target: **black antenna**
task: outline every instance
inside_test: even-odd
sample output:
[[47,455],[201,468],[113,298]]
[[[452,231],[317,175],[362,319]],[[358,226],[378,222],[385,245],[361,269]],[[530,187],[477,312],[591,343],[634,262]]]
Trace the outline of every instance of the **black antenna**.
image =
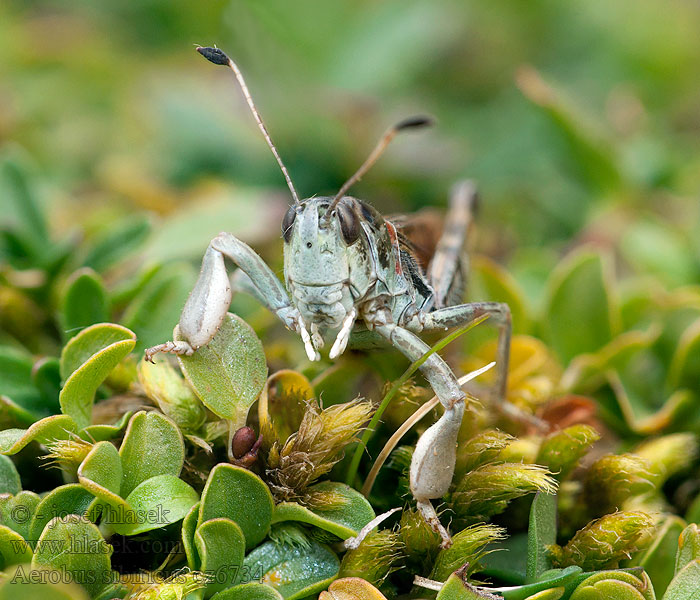
[[282,172],[296,204],[300,202],[299,197],[294,186],[287,170],[262,120],[239,68],[224,52],[215,47],[197,47],[196,50],[205,58],[211,62],[218,65],[228,66],[233,72],[241,88],[247,103],[256,121]]
[[365,161],[358,169],[343,185],[335,196],[326,213],[328,219],[338,203],[349,189],[372,167],[381,156],[395,136],[400,132],[407,129],[419,128],[433,125],[435,121],[432,117],[419,115],[407,118],[394,125],[386,131],[376,146]]

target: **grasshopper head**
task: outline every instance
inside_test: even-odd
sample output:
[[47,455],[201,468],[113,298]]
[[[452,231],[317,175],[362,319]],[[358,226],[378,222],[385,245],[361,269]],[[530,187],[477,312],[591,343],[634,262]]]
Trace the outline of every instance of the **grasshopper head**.
[[290,207],[283,221],[282,232],[285,243],[285,275],[287,280],[306,285],[330,285],[345,281],[349,278],[349,269],[347,247],[359,239],[361,228],[359,218],[355,211],[355,200],[346,196],[327,219],[326,214],[332,199],[327,197],[317,197],[305,200]]

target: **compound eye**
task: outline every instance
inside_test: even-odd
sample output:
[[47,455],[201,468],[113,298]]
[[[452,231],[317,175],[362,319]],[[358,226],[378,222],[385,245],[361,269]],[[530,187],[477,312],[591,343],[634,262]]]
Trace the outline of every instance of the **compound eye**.
[[337,213],[340,224],[342,236],[347,246],[356,242],[360,235],[361,227],[359,218],[356,212],[346,205],[341,203],[337,208]]
[[290,239],[291,239],[292,229],[296,216],[296,206],[291,206],[286,213],[282,223],[282,233],[285,243],[289,243]]

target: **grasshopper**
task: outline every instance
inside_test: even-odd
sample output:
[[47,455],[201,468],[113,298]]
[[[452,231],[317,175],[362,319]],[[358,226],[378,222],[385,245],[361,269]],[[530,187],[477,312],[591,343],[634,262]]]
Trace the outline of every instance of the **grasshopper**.
[[[509,306],[495,302],[458,303],[462,294],[466,261],[463,250],[476,201],[476,190],[470,182],[458,183],[452,191],[445,226],[426,270],[421,266],[411,243],[402,232],[402,221],[389,221],[368,203],[345,194],[378,159],[392,139],[401,131],[430,125],[428,117],[413,117],[396,124],[387,131],[364,163],[333,197],[313,197],[301,200],[258,112],[238,66],[218,48],[198,47],[197,51],[214,64],[228,66],[233,72],[254,117],[281,170],[294,200],[281,223],[284,246],[284,277],[286,288],[260,256],[230,233],[222,232],[211,241],[204,256],[199,278],[185,305],[178,324],[181,341],[171,341],[146,350],[148,361],[159,351],[190,355],[213,339],[227,312],[234,290],[251,293],[292,331],[299,333],[310,361],[320,360],[319,350],[331,339],[330,360],[341,356],[352,337],[373,337],[394,346],[413,362],[430,350],[417,334],[445,330],[487,315],[498,328],[496,395],[499,407],[512,413],[515,408],[505,402],[511,326]],[[436,354],[432,354],[420,368],[444,408],[444,413],[418,440],[410,468],[410,489],[426,522],[442,537],[444,547],[451,544],[450,536],[440,521],[431,502],[447,493],[455,469],[457,436],[465,409],[465,395],[448,364]],[[239,268],[229,280],[224,259],[228,258]]]

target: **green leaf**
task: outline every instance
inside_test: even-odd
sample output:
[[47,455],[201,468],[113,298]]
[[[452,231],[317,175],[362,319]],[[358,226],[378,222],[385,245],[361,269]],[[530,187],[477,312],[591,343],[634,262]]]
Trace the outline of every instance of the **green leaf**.
[[18,406],[22,412],[32,416],[34,420],[51,414],[42,399],[41,395],[34,382],[32,376],[33,360],[29,355],[6,346],[0,346],[0,392]]
[[545,332],[552,346],[565,365],[578,354],[595,352],[607,344],[616,334],[618,316],[611,295],[611,278],[607,264],[600,254],[589,251],[579,251],[566,258],[553,273],[549,283],[549,296],[543,315]]
[[141,246],[150,232],[151,227],[148,218],[142,215],[138,215],[134,217],[127,217],[116,223],[111,223],[94,243],[84,259],[84,265],[97,271],[101,272],[112,266],[133,252]]
[[[105,587],[93,600],[115,600],[123,598],[127,598],[130,591],[128,586],[118,581]],[[114,572],[114,579],[118,579],[118,573]]]
[[27,543],[21,535],[4,525],[0,525],[0,559],[2,563],[0,567],[4,568],[11,565],[25,563],[31,560],[32,556],[31,546]]
[[150,260],[162,262],[177,260],[200,261],[204,250],[214,237],[222,231],[228,231],[249,243],[255,240],[269,240],[270,215],[277,213],[280,205],[259,192],[260,188],[253,189],[236,186],[235,192],[226,189],[221,193],[200,195],[197,202],[184,204],[168,214],[162,221],[151,237],[145,251]]
[[0,453],[10,455],[17,453],[21,450],[28,444],[33,441],[43,444],[55,440],[65,440],[70,438],[72,433],[77,433],[77,427],[72,418],[66,415],[55,415],[38,421],[27,429],[7,429],[0,432]]
[[312,509],[307,508],[295,502],[283,502],[275,506],[272,518],[272,523],[287,521],[297,521],[316,526],[343,539],[355,536],[368,523],[374,518],[375,514],[371,506],[364,496],[357,491],[343,483],[327,481],[309,487],[308,491],[321,497],[325,494],[331,495],[331,506],[325,510],[319,506]]
[[577,566],[571,566],[564,569],[555,569],[545,572],[540,576],[539,581],[521,586],[511,588],[502,592],[503,597],[507,600],[525,600],[536,593],[555,587],[565,586],[574,582],[577,584],[584,578],[588,577],[590,574],[584,574],[582,569]]
[[96,443],[78,468],[78,478],[81,485],[92,494],[111,505],[124,510],[129,510],[128,504],[119,496],[122,479],[122,462],[118,452],[114,445],[107,441]]
[[556,543],[557,527],[557,495],[538,492],[535,497],[531,506],[528,531],[527,576],[528,581],[534,581],[544,572],[552,568],[551,562],[548,555],[547,547]]
[[60,364],[59,359],[52,357],[45,357],[34,364],[32,371],[32,379],[42,398],[44,406],[48,408],[52,414],[56,414],[60,412],[59,396],[61,387]]
[[29,491],[22,491],[13,496],[3,494],[0,498],[0,522],[11,529],[16,532],[26,540],[30,539],[30,525],[41,499],[36,493]]
[[132,417],[127,428],[125,436],[119,451],[123,468],[123,479],[121,485],[121,492],[124,497],[130,494],[140,483],[158,475],[166,475],[179,476],[184,462],[184,441],[178,428],[170,419],[156,412],[145,412],[141,411]]
[[99,324],[87,328],[70,340],[63,350],[61,357],[61,372],[63,377],[68,377],[59,397],[62,411],[72,417],[79,427],[87,427],[90,423],[95,392],[99,386],[119,362],[135,347],[135,335],[126,328],[113,324]]
[[245,539],[240,527],[234,522],[225,518],[214,518],[197,527],[195,534],[195,545],[201,560],[200,571],[212,577],[212,582],[207,585],[204,597],[209,597],[215,593],[233,585],[240,573],[244,559],[245,547]]
[[590,192],[603,195],[619,191],[624,183],[620,164],[610,140],[595,131],[577,111],[531,67],[525,67],[520,69],[516,79],[518,86],[528,100],[541,110],[551,124],[558,143],[557,154],[564,166],[577,181]]
[[248,554],[243,563],[242,576],[258,579],[274,588],[287,600],[296,600],[316,593],[326,588],[339,572],[340,564],[337,556],[326,546],[311,540],[308,547],[280,545],[270,541],[264,543]]
[[[219,417],[227,419],[243,426],[250,407],[257,399],[265,383],[267,375],[267,367],[261,342],[251,327],[238,316],[228,313],[214,339],[206,346],[199,349],[191,356],[178,356],[179,363],[186,378],[204,404]],[[181,339],[176,330],[175,340]]]
[[133,412],[129,411],[122,415],[118,421],[112,425],[104,424],[100,424],[90,425],[80,430],[79,435],[83,440],[95,442],[111,440],[120,435],[126,427],[132,416]]
[[37,416],[15,403],[8,397],[0,395],[0,419],[4,427],[13,426],[29,426],[36,421]]
[[580,354],[571,361],[561,378],[560,384],[562,388],[573,393],[587,395],[596,391],[606,382],[605,375],[609,370],[622,367],[637,353],[650,347],[659,337],[662,329],[655,323],[644,331],[634,330],[627,331],[617,336],[596,352],[592,354]]
[[208,520],[216,518],[227,518],[238,524],[243,532],[246,542],[246,549],[253,548],[263,540],[269,531],[272,519],[274,504],[271,494],[267,486],[258,476],[245,469],[221,462],[212,469],[202,494],[198,524],[198,528]]
[[649,399],[639,395],[637,388],[640,382],[627,376],[623,378],[614,372],[608,372],[608,378],[614,391],[616,401],[628,427],[635,433],[645,435],[656,434],[673,424],[680,421],[683,415],[692,414],[697,404],[697,399],[692,390],[682,389],[673,392],[658,409],[650,404]]
[[6,224],[10,224],[28,236],[31,240],[36,254],[40,254],[49,244],[49,234],[45,217],[37,199],[30,177],[29,169],[22,158],[18,159],[6,153],[0,163],[0,211]]
[[463,581],[459,574],[456,572],[449,576],[440,590],[437,595],[436,600],[492,600],[493,596],[479,593],[477,589],[466,581]]
[[469,278],[469,297],[479,301],[488,301],[505,302],[510,306],[514,334],[523,334],[529,332],[530,328],[524,293],[517,282],[507,270],[493,260],[483,256],[478,256],[471,260]]
[[206,419],[206,410],[192,390],[172,364],[166,359],[156,357],[155,362],[150,362],[143,359],[138,364],[138,377],[146,395],[152,400],[156,402],[161,411],[173,420],[184,431],[192,432],[200,428]]
[[547,590],[543,590],[534,594],[529,596],[527,600],[558,600],[562,598],[566,592],[566,587],[555,587]]
[[260,424],[260,429],[269,445],[276,439],[282,446],[289,437],[298,430],[307,406],[307,401],[314,397],[314,391],[308,379],[300,373],[287,369],[283,369],[272,374],[266,381],[258,403],[258,413]]
[[87,326],[108,321],[109,317],[110,305],[102,278],[94,270],[87,268],[83,268],[73,273],[66,283],[63,291],[60,306],[62,333],[68,339]]
[[653,584],[655,592],[661,597],[675,575],[676,555],[679,549],[679,538],[685,526],[685,522],[678,517],[668,516],[661,522],[656,524],[653,541],[644,551],[636,555],[630,563],[630,566],[642,566]]
[[598,600],[602,598],[613,598],[617,600],[655,600],[654,588],[645,573],[641,570],[639,577],[629,571],[609,570],[581,575],[586,579],[579,583],[570,596],[570,600]]
[[6,576],[0,586],[0,600],[16,600],[20,598],[24,600],[89,600],[87,593],[81,586],[62,582],[65,578],[60,572],[49,569],[32,570],[28,565],[18,565],[6,572]]
[[43,497],[37,507],[30,524],[30,532],[27,539],[33,544],[38,540],[45,527],[52,519],[72,514],[80,516],[84,516],[95,497],[81,485],[76,483],[72,483],[57,487]]
[[675,351],[672,357],[668,372],[667,384],[669,389],[685,388],[694,389],[700,375],[700,318],[693,322],[683,331]]
[[32,568],[48,567],[59,570],[70,576],[71,580],[85,587],[91,596],[96,595],[111,579],[111,571],[110,556],[113,548],[104,541],[97,527],[86,519],[75,515],[69,515],[63,518],[56,518],[49,522],[43,531],[37,543],[37,547],[31,563]]
[[679,571],[669,585],[662,600],[700,600],[700,560],[696,559],[689,563]]
[[496,579],[508,585],[522,585],[526,583],[526,575],[528,556],[528,532],[522,532],[511,535],[506,539],[490,545],[486,548],[486,553],[479,561],[481,566],[479,573],[487,577]]
[[630,223],[619,242],[621,252],[625,259],[640,273],[648,274],[652,273],[659,279],[673,288],[686,284],[695,283],[698,274],[690,245],[679,230],[659,221],[646,218],[638,218]]
[[126,326],[133,330],[139,339],[135,351],[140,352],[169,338],[172,330],[172,324],[178,322],[180,314],[187,298],[196,281],[196,274],[192,266],[188,263],[172,263],[160,269],[136,295],[126,309],[121,321]]
[[113,528],[117,534],[128,536],[146,532],[174,523],[184,518],[199,500],[197,492],[185,482],[173,475],[160,475],[151,478],[138,485],[126,498],[126,502],[130,505],[132,510],[127,512],[123,521],[113,524]]
[[66,380],[86,362],[99,352],[117,343],[134,339],[134,334],[128,329],[118,324],[104,323],[94,325],[86,328],[69,340],[62,351],[60,359],[60,371],[62,379]]
[[22,488],[19,474],[12,460],[3,454],[0,454],[0,494],[10,494],[15,495],[19,493]]
[[199,513],[200,502],[196,502],[191,508],[183,520],[181,531],[181,538],[187,560],[188,567],[192,570],[199,569],[199,558],[197,554],[194,539]]
[[318,600],[387,600],[385,596],[373,585],[364,579],[357,577],[346,577],[336,580],[330,584],[327,592],[321,592]]
[[691,523],[682,532],[678,539],[678,548],[675,563],[674,575],[678,573],[682,568],[692,561],[700,558],[700,532],[696,523]]
[[235,586],[217,593],[212,598],[212,600],[283,600],[283,597],[274,589],[268,585],[254,582]]

